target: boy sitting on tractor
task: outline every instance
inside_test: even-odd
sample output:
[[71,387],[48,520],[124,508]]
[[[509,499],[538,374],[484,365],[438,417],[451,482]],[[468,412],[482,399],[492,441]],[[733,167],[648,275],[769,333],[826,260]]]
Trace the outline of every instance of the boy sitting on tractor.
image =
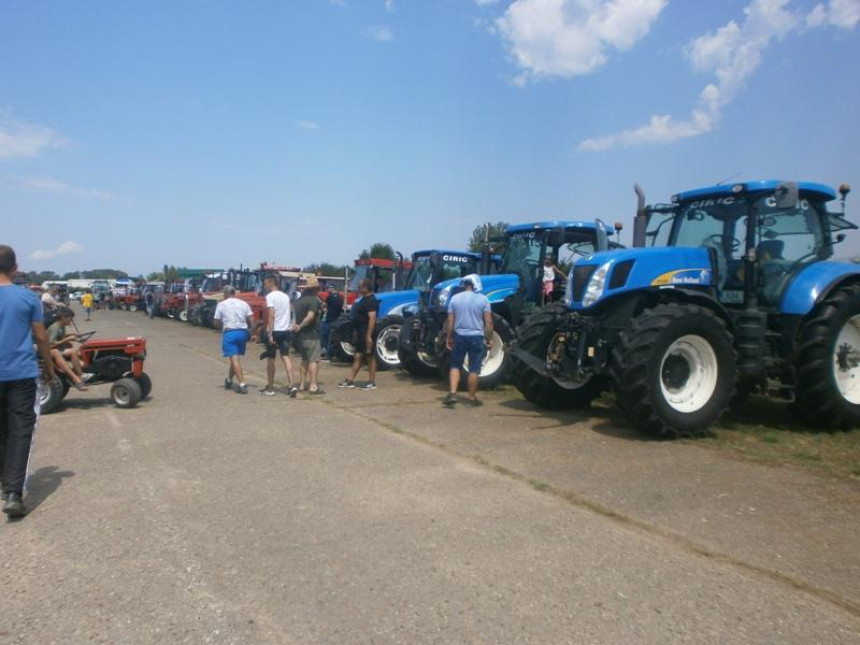
[[73,387],[84,392],[88,389],[82,378],[82,364],[79,346],[74,342],[78,340],[78,334],[68,333],[66,328],[71,324],[75,314],[71,309],[64,307],[59,307],[55,321],[48,328],[48,338],[51,349],[51,353],[56,370],[63,373],[71,380]]

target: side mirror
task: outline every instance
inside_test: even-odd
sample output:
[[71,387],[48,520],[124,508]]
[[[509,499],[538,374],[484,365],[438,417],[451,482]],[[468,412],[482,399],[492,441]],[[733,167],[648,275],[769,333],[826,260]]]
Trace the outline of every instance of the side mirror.
[[780,210],[792,210],[798,207],[799,198],[798,185],[794,182],[782,182],[779,187],[775,190],[776,208]]
[[549,246],[554,247],[558,247],[564,244],[565,240],[565,232],[563,228],[559,227],[550,230],[548,236],[547,241]]

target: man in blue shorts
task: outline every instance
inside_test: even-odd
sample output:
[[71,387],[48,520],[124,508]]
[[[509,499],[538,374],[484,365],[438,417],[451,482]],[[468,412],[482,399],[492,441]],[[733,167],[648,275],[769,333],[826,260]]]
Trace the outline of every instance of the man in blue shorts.
[[38,298],[30,291],[13,284],[12,279],[17,270],[15,252],[10,246],[0,245],[0,482],[2,486],[3,512],[11,518],[23,517],[27,511],[22,502],[23,489],[36,420],[37,384],[39,368],[33,345],[37,346],[43,362],[45,378],[50,383],[55,377],[48,338],[43,322],[43,310]]
[[446,343],[450,354],[449,393],[443,401],[444,406],[453,407],[458,401],[456,394],[460,380],[461,370],[464,365],[464,360],[468,357],[468,398],[464,404],[473,408],[483,404],[476,396],[485,348],[491,348],[493,335],[493,322],[489,300],[482,294],[478,293],[481,289],[481,282],[479,276],[470,273],[461,280],[462,291],[449,300],[446,330]]
[[241,394],[247,394],[248,389],[245,383],[240,357],[245,354],[246,344],[250,336],[251,343],[257,341],[256,333],[248,331],[254,329],[254,319],[252,310],[246,302],[235,297],[235,287],[227,285],[223,290],[224,300],[217,305],[214,315],[214,323],[217,328],[222,328],[222,355],[229,360],[229,369],[228,376],[224,383],[225,389],[233,389],[234,376],[238,382],[235,391]]

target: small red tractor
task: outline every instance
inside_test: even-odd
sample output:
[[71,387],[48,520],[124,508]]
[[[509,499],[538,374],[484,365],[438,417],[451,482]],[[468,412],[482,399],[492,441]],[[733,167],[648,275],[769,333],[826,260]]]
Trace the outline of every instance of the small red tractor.
[[[93,331],[80,336],[81,342],[80,348],[84,380],[88,386],[111,383],[110,398],[119,408],[132,408],[149,395],[152,388],[151,379],[143,370],[146,353],[146,339],[137,336],[120,339],[92,340]],[[45,414],[55,411],[71,387],[70,379],[65,375],[57,372],[57,376],[53,381],[43,384],[40,390],[39,400],[41,413]]]

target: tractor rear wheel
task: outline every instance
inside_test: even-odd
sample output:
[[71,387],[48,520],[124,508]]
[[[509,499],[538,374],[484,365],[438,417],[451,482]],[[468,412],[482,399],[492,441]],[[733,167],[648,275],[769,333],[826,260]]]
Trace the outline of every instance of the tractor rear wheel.
[[381,370],[396,369],[400,366],[400,360],[398,352],[399,340],[403,319],[401,316],[393,315],[383,317],[378,323],[376,330],[376,350],[378,368]]
[[413,352],[401,348],[397,351],[401,366],[409,375],[417,377],[434,377],[438,376],[440,368],[438,359],[422,351]]
[[[507,346],[515,337],[515,333],[508,321],[497,314],[493,314],[493,322],[494,328],[492,345],[483,358],[478,387],[484,390],[495,389],[505,382],[513,364],[511,355],[507,350]],[[442,363],[442,374],[447,378],[450,368],[450,353]],[[468,373],[468,358],[464,361],[463,372]],[[464,377],[461,382],[465,381]]]
[[351,321],[347,320],[337,325],[330,330],[330,345],[333,350],[332,358],[342,362],[346,362],[351,363],[355,354],[355,347],[352,342],[354,337],[354,328]]
[[[548,409],[584,409],[607,388],[606,378],[592,376],[582,383],[580,387],[573,389],[562,387],[551,377],[537,372],[525,365],[517,362],[514,357],[514,384],[527,400],[540,407]],[[567,307],[561,303],[555,303],[545,307],[531,315],[525,324],[519,328],[519,345],[521,349],[543,360],[548,360],[554,346],[560,317],[567,311]]]
[[49,382],[42,383],[38,391],[39,414],[48,414],[56,410],[68,390],[68,385],[64,390],[63,379],[58,376]]
[[112,385],[110,393],[111,398],[118,407],[123,408],[131,408],[136,406],[142,398],[142,388],[134,378],[125,377],[118,380]]
[[642,430],[661,438],[702,435],[725,412],[732,398],[737,377],[736,360],[732,337],[728,331],[725,322],[712,311],[702,306],[676,303],[657,305],[633,319],[631,326],[620,335],[620,343],[613,355],[613,368],[616,378],[618,402],[630,422]]
[[141,400],[146,399],[150,393],[152,389],[152,382],[150,377],[146,373],[142,373],[139,377],[135,378],[135,380],[139,386],[141,391]]
[[860,423],[860,285],[850,285],[837,290],[825,299],[812,313],[800,330],[795,362],[797,377],[796,407],[804,420],[814,428],[826,427],[847,429]]

